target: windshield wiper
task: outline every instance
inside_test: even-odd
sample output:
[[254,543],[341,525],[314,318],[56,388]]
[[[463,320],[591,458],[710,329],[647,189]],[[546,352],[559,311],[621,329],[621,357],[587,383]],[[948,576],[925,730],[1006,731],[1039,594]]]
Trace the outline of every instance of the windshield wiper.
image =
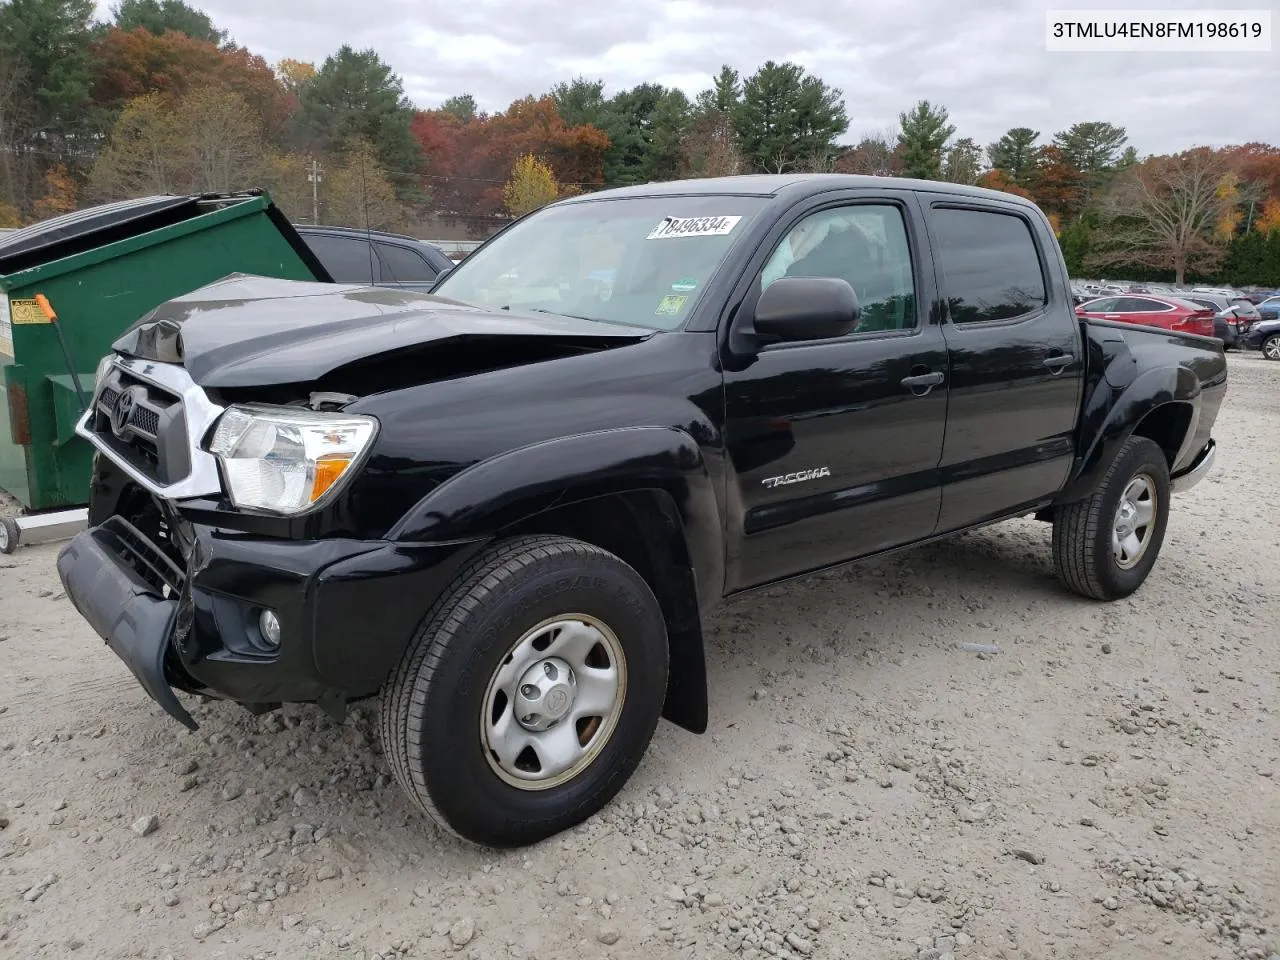
[[[595,318],[586,317],[553,311],[542,308],[531,308],[516,308],[525,312],[539,313],[554,316],[559,316],[591,322],[597,322]],[[512,309],[511,304],[505,304],[498,309],[510,311]]]

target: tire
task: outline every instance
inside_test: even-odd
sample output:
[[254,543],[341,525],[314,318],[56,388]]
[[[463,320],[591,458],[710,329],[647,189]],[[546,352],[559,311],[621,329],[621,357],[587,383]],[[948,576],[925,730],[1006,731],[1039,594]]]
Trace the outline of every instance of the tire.
[[1275,361],[1280,361],[1280,333],[1270,335],[1260,343],[1261,352],[1264,358]]
[[[1060,507],[1056,512],[1053,530],[1053,554],[1057,575],[1069,589],[1087,598],[1110,601],[1129,596],[1142,585],[1155,563],[1165,535],[1170,502],[1170,486],[1167,460],[1161,448],[1145,437],[1131,437],[1126,440],[1100,485],[1090,498]],[[1145,527],[1134,524],[1134,533],[1142,547],[1134,556],[1117,557],[1113,542],[1113,534],[1120,519],[1120,508],[1126,492],[1138,489],[1140,479],[1147,487],[1146,500],[1154,500],[1150,521]],[[1141,503],[1145,496],[1137,496],[1134,501]]]
[[[486,551],[461,571],[432,607],[381,694],[380,735],[392,772],[414,803],[443,829],[467,841],[494,847],[514,847],[536,842],[578,824],[607,804],[630,777],[646,750],[661,714],[667,685],[668,652],[665,622],[658,601],[644,579],[618,557],[590,544],[556,535],[513,538]],[[569,671],[579,694],[611,669],[618,680],[610,711],[584,723],[567,714],[554,727],[561,749],[570,729],[577,751],[586,735],[587,752],[557,778],[545,774],[541,758],[554,756],[550,748],[519,753],[515,763],[503,763],[489,743],[511,744],[530,737],[523,723],[516,727],[516,697],[531,690],[528,677],[541,681],[547,660],[537,660],[538,672],[520,672],[544,635],[553,637],[549,651],[561,650],[561,637],[578,636],[584,623],[603,639],[585,657],[603,658]],[[565,699],[566,686],[545,691],[544,705],[567,703],[573,709],[587,700]],[[567,631],[540,625],[574,619]],[[591,674],[603,662],[605,673]]]
[[0,518],[0,554],[8,555],[14,553],[19,545],[20,531],[15,521],[10,518]]

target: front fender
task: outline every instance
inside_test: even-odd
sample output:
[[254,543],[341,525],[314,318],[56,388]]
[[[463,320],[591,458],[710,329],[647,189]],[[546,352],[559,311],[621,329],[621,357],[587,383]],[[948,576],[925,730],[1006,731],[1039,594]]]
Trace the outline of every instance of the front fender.
[[1195,436],[1201,409],[1202,386],[1195,372],[1185,367],[1169,365],[1142,372],[1122,386],[1116,386],[1105,377],[1099,381],[1084,406],[1077,449],[1082,452],[1077,456],[1071,479],[1054,502],[1061,503],[1075,502],[1091,495],[1097,488],[1121,447],[1144,417],[1159,406],[1176,402],[1186,404],[1191,408],[1191,421],[1171,468],[1175,469],[1193,454],[1187,447]]
[[700,447],[689,434],[676,428],[655,426],[608,429],[530,444],[479,462],[448,479],[415,505],[386,535],[392,541],[442,542],[492,536],[515,523],[554,507],[607,495],[649,489],[661,489],[670,495],[680,515],[690,567],[694,572],[700,597],[719,599],[724,579],[723,525],[714,485]]

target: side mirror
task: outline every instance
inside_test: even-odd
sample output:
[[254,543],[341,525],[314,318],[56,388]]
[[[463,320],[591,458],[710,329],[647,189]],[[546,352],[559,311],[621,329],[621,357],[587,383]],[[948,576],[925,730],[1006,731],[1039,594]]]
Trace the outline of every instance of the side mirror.
[[450,274],[455,267],[446,267],[439,272],[436,277],[436,282],[438,282]]
[[819,277],[784,277],[776,280],[765,289],[756,304],[753,321],[754,331],[758,337],[770,341],[802,341],[840,337],[854,329],[860,319],[860,308],[853,287],[844,279]]
[[1077,305],[1075,308],[1076,315],[1082,317],[1086,316],[1087,311],[1085,309],[1084,305]]

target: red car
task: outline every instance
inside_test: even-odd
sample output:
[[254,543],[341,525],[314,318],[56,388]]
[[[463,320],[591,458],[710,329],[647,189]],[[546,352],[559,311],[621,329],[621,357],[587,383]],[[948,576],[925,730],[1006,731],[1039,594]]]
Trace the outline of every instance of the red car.
[[1183,299],[1160,295],[1144,294],[1106,297],[1091,300],[1076,307],[1076,314],[1083,317],[1155,326],[1175,332],[1198,334],[1204,336],[1215,336],[1214,311]]

